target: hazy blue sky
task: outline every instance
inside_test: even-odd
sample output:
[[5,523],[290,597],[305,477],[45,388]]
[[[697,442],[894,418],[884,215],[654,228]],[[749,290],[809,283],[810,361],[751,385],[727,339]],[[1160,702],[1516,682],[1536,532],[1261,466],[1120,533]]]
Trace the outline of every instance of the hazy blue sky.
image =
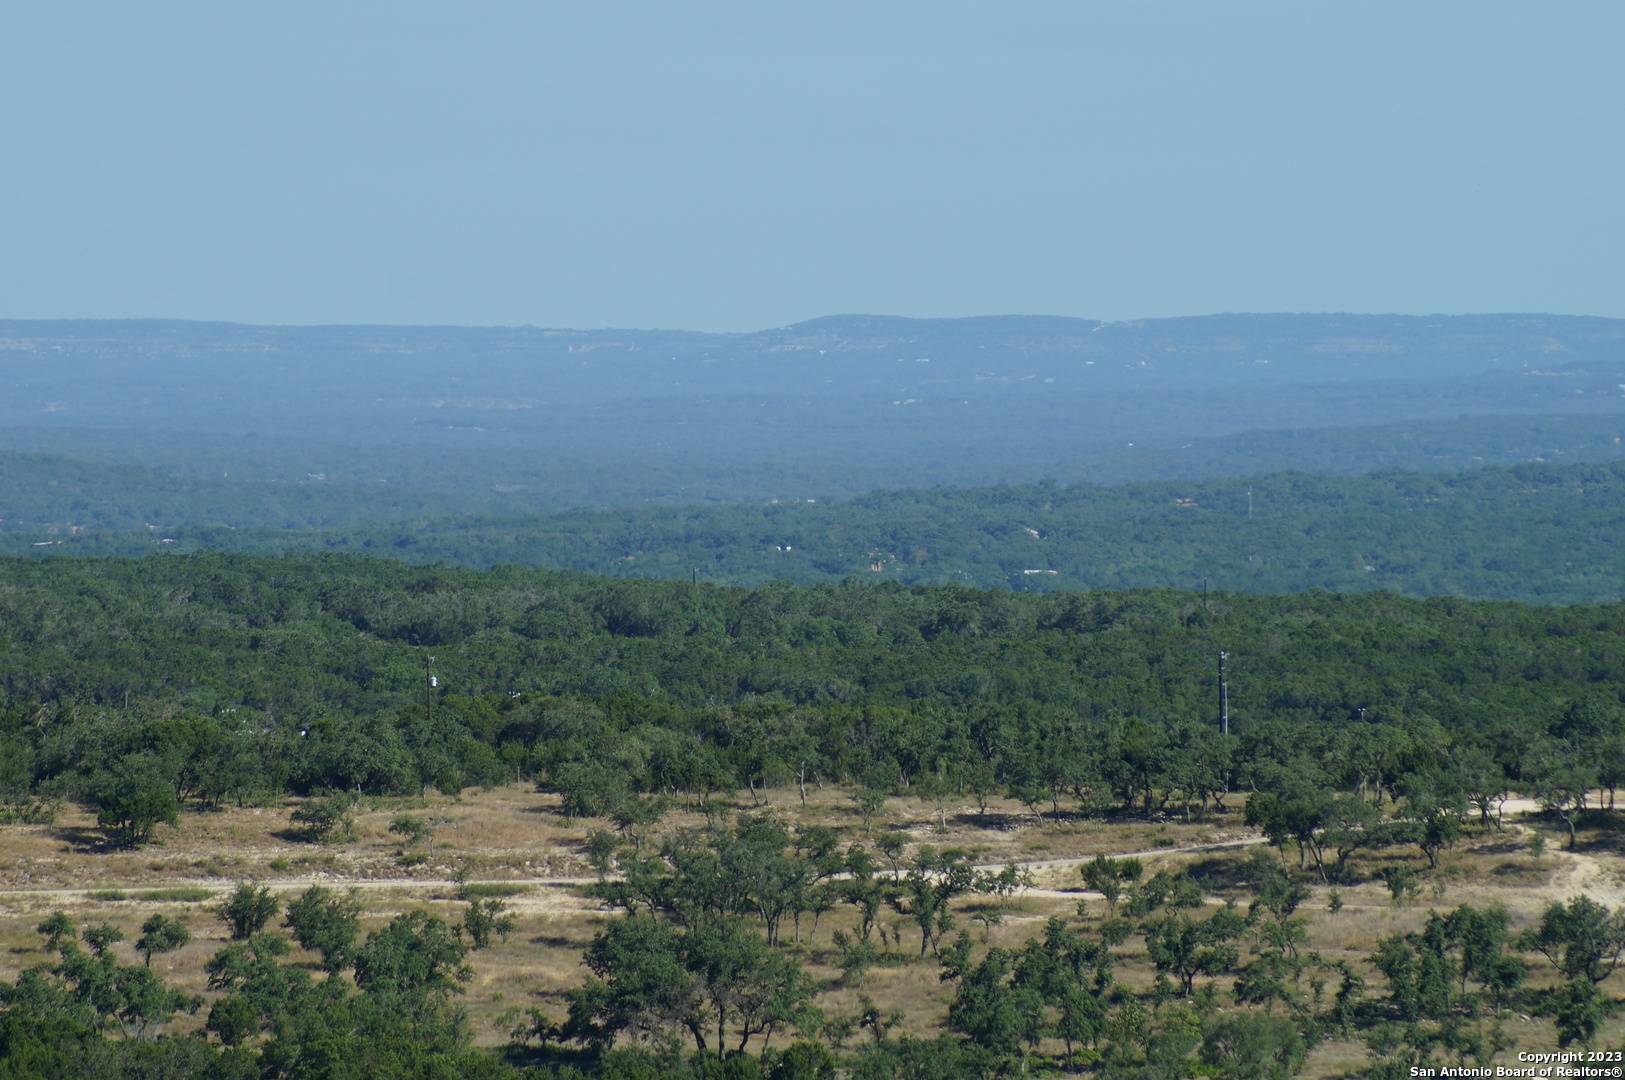
[[0,19],[0,317],[166,316],[272,322],[425,322],[757,328],[839,311],[936,315],[1036,312],[1115,318],[1234,310],[1543,311],[1625,315],[1624,3],[1317,2],[743,3],[342,2],[52,3],[9,3]]

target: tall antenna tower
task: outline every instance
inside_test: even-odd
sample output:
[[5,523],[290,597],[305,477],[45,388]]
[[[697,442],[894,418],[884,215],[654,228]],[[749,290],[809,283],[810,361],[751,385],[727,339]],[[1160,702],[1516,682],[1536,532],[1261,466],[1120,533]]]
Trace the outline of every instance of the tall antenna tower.
[[1228,655],[1226,651],[1221,650],[1218,655],[1219,692],[1220,726],[1222,736],[1229,736],[1229,718],[1226,661]]

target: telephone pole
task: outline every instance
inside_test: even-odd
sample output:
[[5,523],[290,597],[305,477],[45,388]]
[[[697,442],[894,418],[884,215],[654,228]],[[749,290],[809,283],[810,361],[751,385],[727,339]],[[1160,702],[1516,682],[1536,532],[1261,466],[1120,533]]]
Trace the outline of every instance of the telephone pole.
[[1227,679],[1226,668],[1227,652],[1222,650],[1218,654],[1219,696],[1220,721],[1221,735],[1227,737],[1229,733],[1229,721]]
[[426,726],[432,730],[433,712],[433,691],[438,683],[437,677],[433,674],[433,666],[436,659],[432,656],[425,656],[425,682],[424,686],[426,721]]

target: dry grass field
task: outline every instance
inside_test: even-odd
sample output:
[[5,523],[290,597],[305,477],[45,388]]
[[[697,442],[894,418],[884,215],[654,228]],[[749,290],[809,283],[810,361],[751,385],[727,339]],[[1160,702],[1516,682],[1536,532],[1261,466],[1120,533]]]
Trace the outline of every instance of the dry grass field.
[[[580,953],[603,920],[618,917],[586,892],[594,876],[586,851],[588,834],[602,823],[565,820],[554,798],[518,785],[448,797],[362,800],[351,841],[316,845],[290,833],[288,805],[186,813],[178,829],[160,828],[157,842],[135,852],[102,851],[91,815],[70,806],[52,825],[0,826],[0,978],[49,959],[34,928],[51,910],[113,923],[124,931],[128,951],[142,921],[157,911],[184,918],[193,936],[190,945],[152,961],[166,977],[192,991],[204,990],[203,963],[226,942],[225,926],[214,912],[220,897],[240,881],[264,882],[285,899],[314,883],[357,891],[370,928],[405,910],[423,907],[456,922],[462,884],[488,885],[507,902],[517,924],[506,940],[469,956],[473,974],[464,999],[481,1043],[502,1044],[531,1007],[562,1016],[564,991],[581,980]],[[1209,886],[1211,902],[1247,896],[1228,882],[1258,842],[1236,812],[1195,821],[1036,820],[1017,804],[997,800],[983,817],[972,807],[954,807],[940,828],[935,806],[897,797],[872,820],[870,831],[900,830],[911,844],[968,848],[981,864],[1029,863],[1035,886],[1009,902],[1001,924],[985,932],[990,943],[1017,947],[1054,915],[1091,922],[1103,917],[1104,902],[1083,890],[1076,862],[1098,854],[1139,853],[1150,865],[1187,865]],[[1565,852],[1558,831],[1522,815],[1501,831],[1470,831],[1426,877],[1416,898],[1397,906],[1376,874],[1385,860],[1421,864],[1413,850],[1382,853],[1355,866],[1361,884],[1339,889],[1340,910],[1330,910],[1331,889],[1317,885],[1299,912],[1307,916],[1310,946],[1328,961],[1346,961],[1365,973],[1373,993],[1382,988],[1367,959],[1381,937],[1421,927],[1429,911],[1499,902],[1513,914],[1515,930],[1530,925],[1546,903],[1583,892],[1613,907],[1625,903],[1621,835],[1597,827],[1582,833],[1580,851]],[[794,946],[823,988],[817,1003],[828,1015],[854,1014],[862,993],[903,1017],[899,1030],[926,1032],[941,1026],[951,995],[932,960],[917,961],[918,931],[903,925],[895,958],[869,970],[859,986],[841,985],[830,935],[853,920],[838,908]],[[791,789],[769,793],[766,807],[740,798],[735,810],[776,812],[792,822],[828,825],[854,841],[865,835],[864,824],[838,790],[811,791],[805,808]],[[1308,1076],[1339,1076],[1368,1060],[1359,1043],[1330,1042],[1313,1052]],[[1508,1013],[1503,1028],[1514,1049],[1554,1050],[1552,1022]],[[437,823],[431,841],[415,845],[409,859],[389,823],[404,811]],[[1154,975],[1134,938],[1120,948],[1119,980],[1148,988]],[[960,905],[959,925],[981,941],[985,931],[968,918],[970,908],[993,903],[980,897]],[[1610,1017],[1599,1045],[1618,1046],[1625,1037],[1625,1016]],[[700,814],[679,808],[659,828],[699,824]],[[1528,843],[1533,830],[1549,832],[1546,852],[1536,859]],[[1529,975],[1533,985],[1550,984],[1551,971],[1537,963]],[[1615,974],[1606,990],[1625,996],[1625,974]]]

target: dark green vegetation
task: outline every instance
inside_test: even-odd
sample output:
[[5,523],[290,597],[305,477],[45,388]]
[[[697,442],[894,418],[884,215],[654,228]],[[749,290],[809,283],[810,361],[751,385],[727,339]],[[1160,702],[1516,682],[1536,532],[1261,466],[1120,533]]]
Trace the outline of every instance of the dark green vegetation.
[[[1589,465],[1530,465],[1439,475],[1388,473],[1358,477],[1276,475],[1240,480],[1185,481],[1114,488],[1039,486],[872,494],[841,502],[570,512],[539,520],[439,520],[416,525],[305,531],[175,529],[158,538],[153,533],[67,536],[31,554],[141,553],[170,537],[164,549],[349,551],[426,562],[541,565],[625,577],[690,577],[734,583],[838,581],[851,576],[916,584],[963,584],[1033,591],[1177,587],[1263,592],[1392,590],[1412,595],[1457,595],[1553,602],[1618,599],[1625,587],[1625,463]],[[36,543],[31,531],[12,550]]]
[[[539,770],[561,776],[576,762],[647,791],[741,788],[803,769],[826,778],[910,785],[940,767],[985,763],[1002,783],[1064,801],[1114,791],[1124,804],[1184,787],[1158,778],[1185,751],[1239,757],[1209,764],[1244,785],[1269,761],[1321,742],[1351,769],[1390,729],[1422,742],[1473,738],[1520,780],[1534,730],[1599,737],[1616,727],[1625,666],[1625,606],[1530,608],[1513,604],[1322,594],[1277,598],[1168,592],[1046,595],[854,585],[744,589],[601,579],[514,569],[481,572],[335,557],[192,556],[142,560],[12,560],[0,564],[0,684],[6,695],[7,797],[60,793],[95,801],[115,842],[138,844],[186,798],[242,799],[264,789],[406,792]],[[1214,742],[1215,656],[1230,651],[1237,742]],[[309,806],[304,829],[343,829],[345,806]],[[428,651],[444,684],[431,717],[421,694]],[[1398,790],[1396,777],[1373,772],[1345,778]]]
[[[198,1078],[299,1077],[474,1077],[512,1075],[491,1057],[471,1050],[465,1021],[451,1003],[467,973],[461,964],[466,948],[447,924],[418,912],[400,916],[363,939],[329,920],[313,931],[310,912],[337,903],[316,888],[300,900],[310,910],[289,911],[288,925],[300,940],[313,932],[336,949],[333,970],[351,971],[353,979],[315,978],[305,968],[284,962],[290,943],[277,933],[257,933],[218,952],[207,966],[212,1001],[171,988],[145,964],[123,964],[116,953],[117,933],[96,923],[81,929],[58,912],[38,928],[59,959],[34,967],[4,989],[4,1009],[0,1016],[0,1071],[15,1077],[194,1077]],[[159,916],[149,921],[137,950],[148,956],[185,942],[185,926]],[[161,1035],[162,1030],[183,1014],[203,1016],[208,1037]]]
[[[1605,984],[1625,949],[1625,917],[1581,900],[1554,908],[1521,936],[1494,907],[1462,907],[1383,940],[1369,962],[1380,984],[1305,947],[1299,913],[1307,883],[1354,882],[1381,872],[1399,902],[1463,834],[1493,829],[1508,789],[1525,791],[1569,828],[1598,812],[1588,793],[1617,786],[1625,759],[1625,605],[1554,608],[1373,594],[1275,597],[1177,592],[1036,595],[894,585],[730,588],[505,569],[481,572],[346,558],[206,556],[138,560],[12,560],[0,563],[0,797],[17,817],[58,796],[95,803],[109,845],[141,844],[184,807],[340,790],[302,804],[299,824],[318,843],[343,831],[352,796],[530,778],[562,796],[562,813],[604,819],[601,897],[630,914],[599,932],[566,1013],[535,1013],[513,1053],[543,1075],[806,1077],[990,1076],[1072,1067],[1111,1077],[1288,1076],[1324,1038],[1365,1038],[1377,1076],[1415,1064],[1482,1061],[1496,1053],[1503,1010],[1550,1017],[1564,1043],[1587,1044],[1614,1005]],[[350,897],[314,886],[284,906],[246,885],[219,912],[237,940],[210,961],[207,1000],[169,988],[141,959],[175,946],[186,927],[151,920],[129,961],[105,927],[42,923],[57,958],[0,989],[0,1066],[16,1076],[496,1076],[511,1067],[475,1049],[457,1002],[470,948],[501,948],[503,904],[470,892],[461,925],[412,911],[365,935]],[[1046,925],[1021,948],[981,947],[963,925],[965,898],[982,897],[977,920],[993,927],[1023,874],[974,866],[964,853],[851,841],[751,814],[644,841],[671,803],[813,780],[847,784],[866,818],[876,797],[905,790],[943,805],[1011,793],[1039,816],[1221,813],[1230,792],[1249,792],[1245,814],[1288,859],[1258,855],[1229,886],[1235,905],[1205,906],[1213,882],[1125,863],[1091,864],[1080,879],[1107,897]],[[824,932],[851,987],[877,964],[913,963],[956,988],[943,1031],[927,1041],[894,1034],[883,1001],[843,1016],[819,1011],[799,952],[831,910],[851,916],[851,929]],[[1216,732],[1214,659],[1229,650],[1234,733]],[[1131,957],[1158,973],[1148,988],[1117,977]],[[186,1013],[206,1018],[202,1035],[162,1036]],[[319,970],[288,960],[289,937],[320,957]],[[444,685],[424,698],[427,655]]]

